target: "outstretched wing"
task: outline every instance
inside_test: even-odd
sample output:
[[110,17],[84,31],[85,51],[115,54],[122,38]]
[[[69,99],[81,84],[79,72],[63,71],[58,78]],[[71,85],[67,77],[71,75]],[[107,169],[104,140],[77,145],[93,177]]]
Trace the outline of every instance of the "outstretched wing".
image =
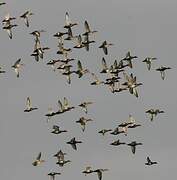
[[82,69],[82,65],[79,59],[77,63],[78,69],[80,72],[83,68]]
[[67,109],[69,104],[67,99],[68,98],[64,97],[64,103],[63,104],[65,109]]
[[71,23],[71,20],[70,20],[68,12],[66,12],[65,17],[65,23],[68,27]]
[[89,33],[90,31],[90,29],[87,21],[86,20],[84,24],[86,32]]
[[14,63],[14,67],[15,67],[20,63],[21,59],[19,59]]
[[31,102],[30,97],[27,97],[26,106],[27,104],[27,109],[30,109],[31,107]]
[[63,111],[64,109],[63,105],[60,100],[58,100],[59,110]]
[[147,157],[147,162],[150,163],[151,161],[149,157]]
[[102,61],[102,65],[104,69],[107,69],[108,68],[107,65],[105,58],[103,56]]
[[37,157],[37,158],[35,159],[40,160],[41,156],[41,152],[40,152]]

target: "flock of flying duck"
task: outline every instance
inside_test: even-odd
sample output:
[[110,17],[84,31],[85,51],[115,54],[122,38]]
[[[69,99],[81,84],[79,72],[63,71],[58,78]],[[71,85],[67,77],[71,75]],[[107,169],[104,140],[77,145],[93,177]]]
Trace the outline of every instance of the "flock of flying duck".
[[[139,57],[134,56],[129,52],[126,53],[126,56],[119,61],[115,60],[109,67],[104,56],[102,59],[102,68],[100,71],[101,74],[107,74],[107,79],[101,80],[96,76],[97,75],[86,68],[83,68],[82,64],[80,60],[77,61],[77,69],[75,70],[72,69],[73,65],[70,63],[76,60],[69,57],[70,52],[74,49],[80,49],[85,48],[86,51],[89,51],[90,45],[95,43],[95,41],[90,39],[98,32],[95,30],[91,30],[91,29],[87,21],[84,22],[85,31],[81,34],[77,35],[73,35],[72,29],[79,24],[77,23],[73,23],[70,19],[68,14],[66,11],[65,18],[64,32],[58,32],[52,36],[57,37],[58,46],[58,50],[56,53],[62,56],[64,59],[52,59],[46,64],[52,67],[53,71],[57,71],[67,78],[67,84],[71,84],[71,76],[75,74],[81,79],[85,74],[90,74],[94,81],[89,84],[94,85],[102,85],[108,86],[109,90],[113,93],[118,93],[123,91],[127,91],[131,94],[138,98],[139,96],[137,89],[136,88],[144,84],[137,82],[136,75],[126,73],[126,68],[133,68],[133,61]],[[87,114],[89,106],[93,104],[93,102],[85,101],[81,102],[74,106],[70,106],[67,98],[65,96],[62,103],[62,101],[58,99],[58,107],[56,111],[49,107],[49,112],[45,114],[48,121],[54,116],[79,108],[83,110]],[[141,126],[141,124],[137,124],[132,116],[133,115],[129,115],[128,120],[120,124],[116,127],[112,129],[102,129],[98,132],[104,136],[108,133],[112,135],[117,135],[121,134],[128,135],[128,129],[131,128],[132,129]],[[45,51],[51,49],[48,47],[43,47],[41,44],[41,33],[46,32],[43,30],[36,30],[30,33],[34,38],[34,48],[31,54],[37,62],[43,59]],[[2,21],[3,25],[3,29],[7,31],[9,37],[11,40],[13,36],[12,29],[18,25],[13,23],[16,19],[15,17],[11,17],[8,13]],[[133,154],[135,154],[136,150],[136,146],[142,145],[142,143],[134,141],[130,142],[131,143],[122,142],[118,139],[109,144],[113,146],[125,145],[130,146]],[[57,160],[56,164],[62,167],[67,163],[72,162],[65,158],[66,153],[62,152],[60,149],[54,156]],[[102,173],[109,169],[93,169],[89,166],[81,172],[85,174],[97,173],[99,180],[102,180]],[[160,114],[165,112],[162,110],[152,108],[144,112],[150,116],[150,120],[153,121],[155,117]],[[93,120],[89,118],[82,116],[75,122],[80,124],[82,131],[84,132],[88,122],[92,122]],[[12,66],[18,79],[20,76],[20,68],[24,65],[19,58]],[[114,45],[105,40],[101,44],[99,48],[103,50],[104,55],[108,55],[108,48]],[[148,71],[152,70],[151,64],[158,59],[154,57],[147,57],[141,62],[146,63]],[[26,107],[23,112],[30,112],[39,109],[32,106],[30,97],[27,97],[26,103]],[[24,20],[26,26],[29,27],[29,17],[33,15],[32,11],[27,11],[19,17]],[[77,145],[83,142],[79,140],[77,140],[74,136],[71,140],[66,142],[68,144],[75,150],[77,150]],[[53,125],[52,133],[57,135],[63,133],[67,132],[67,130],[63,130],[57,125]],[[155,69],[159,71],[163,80],[165,79],[165,71],[172,68],[169,67],[161,66]],[[37,166],[46,161],[41,158],[41,151],[32,164],[33,166]],[[53,171],[47,174],[54,180],[55,176],[61,174],[61,173]],[[144,165],[150,165],[157,164],[157,162],[153,161],[147,156],[147,161]],[[69,41],[72,43],[74,43],[73,48],[66,48],[64,42]],[[5,73],[7,72],[0,67],[0,73]],[[7,4],[0,1],[0,6]]]

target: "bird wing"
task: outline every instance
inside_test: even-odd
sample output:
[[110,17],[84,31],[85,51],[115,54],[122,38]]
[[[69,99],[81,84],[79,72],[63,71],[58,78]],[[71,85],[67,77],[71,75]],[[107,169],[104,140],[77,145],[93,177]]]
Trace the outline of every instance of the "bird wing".
[[20,63],[21,59],[18,59],[14,64],[15,67]]
[[71,20],[70,20],[68,12],[66,12],[65,17],[65,23],[68,27],[71,23]]
[[149,157],[147,157],[147,162],[150,163],[151,161]]
[[78,60],[77,64],[78,68],[79,71],[83,69],[82,66],[81,62]]
[[129,58],[130,58],[130,51],[128,51],[126,55],[126,59]]
[[60,100],[58,100],[59,110],[63,111],[64,109],[63,105]]
[[7,32],[10,39],[12,39],[12,30],[11,29],[7,29]]
[[67,99],[68,98],[64,97],[64,104],[63,102],[64,108],[66,108],[67,109],[69,104]]
[[102,61],[102,65],[104,69],[107,69],[107,64],[105,58],[103,56]]
[[138,92],[136,88],[133,88],[133,93],[138,99]]
[[86,20],[84,24],[86,32],[89,33],[90,31],[90,29],[87,21]]
[[27,109],[30,109],[31,107],[31,102],[30,97],[27,97],[27,99],[26,103]]
[[131,116],[133,115],[129,115],[129,119],[128,122],[133,123],[135,123],[135,119]]
[[40,152],[37,157],[36,160],[40,160],[41,156],[41,152]]
[[80,46],[82,43],[82,38],[80,34],[77,38],[77,41]]

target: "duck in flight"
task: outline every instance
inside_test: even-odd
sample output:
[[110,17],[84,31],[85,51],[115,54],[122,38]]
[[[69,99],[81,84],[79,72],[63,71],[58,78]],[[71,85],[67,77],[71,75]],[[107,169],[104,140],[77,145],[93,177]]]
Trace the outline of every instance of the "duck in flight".
[[63,104],[59,99],[58,101],[59,109],[56,113],[56,114],[60,114],[65,112],[68,111],[69,111],[75,108],[74,106],[69,106],[69,103],[67,98],[65,96],[64,99]]
[[91,43],[95,43],[95,41],[93,40],[89,40],[89,35],[85,35],[84,37],[84,41],[82,43],[84,46],[87,52],[88,50],[89,52],[90,46]]
[[84,22],[85,32],[81,35],[86,36],[88,36],[96,33],[97,32],[99,31],[93,30],[94,31],[91,30],[89,25],[87,21]]
[[112,129],[103,129],[98,132],[99,133],[103,135],[103,136],[108,132],[112,131]]
[[157,162],[155,161],[151,161],[151,160],[148,156],[147,158],[147,162],[144,164],[150,166],[150,165],[157,164]]
[[32,107],[31,101],[29,96],[28,98],[27,96],[26,105],[26,110],[25,108],[24,112],[29,112],[35,110],[39,109],[36,107]]
[[158,68],[157,67],[156,71],[159,71],[161,75],[162,80],[166,79],[165,78],[165,71],[171,69],[171,67],[168,67],[162,66]]
[[46,161],[42,160],[41,159],[41,152],[40,152],[37,157],[36,159],[32,164],[33,166],[37,166],[43,163],[44,162]]
[[130,142],[132,143],[126,144],[131,147],[132,153],[135,154],[137,144],[138,145],[142,145],[142,143],[138,143],[135,141]]
[[159,114],[164,113],[164,111],[163,110],[155,109],[150,109],[145,112],[146,113],[150,115],[150,120],[153,121],[154,120],[154,116],[155,117]]
[[117,146],[127,144],[124,142],[120,142],[119,138],[118,140],[115,141],[110,144],[110,145]]
[[29,16],[35,15],[33,13],[28,10],[29,11],[27,11],[20,16],[20,18],[23,18],[25,22],[25,24],[28,28],[29,26]]
[[12,39],[12,28],[17,27],[15,26],[19,26],[16,24],[8,24],[4,26],[3,29],[7,31],[9,38]]
[[55,180],[55,176],[57,175],[61,175],[61,173],[55,172],[51,172],[47,174],[49,175],[47,176],[50,176],[51,180]]
[[21,67],[21,66],[25,65],[19,62],[21,62],[21,59],[18,59],[14,64],[12,67],[14,69],[18,79],[19,77],[19,71]]
[[102,67],[103,67],[101,71],[99,72],[102,73],[108,73],[109,71],[109,69],[106,62],[105,58],[103,56],[102,61]]
[[89,73],[89,70],[87,69],[83,69],[81,62],[81,61],[78,60],[77,65],[78,68],[77,71],[74,72],[79,75],[78,76],[80,79],[84,74]]
[[65,23],[64,28],[66,28],[67,29],[72,27],[78,25],[77,23],[73,23],[70,18],[69,15],[68,11],[67,13],[66,11],[65,18]]
[[109,54],[108,53],[108,47],[113,45],[115,44],[109,43],[105,40],[99,47],[100,48],[102,48],[105,55]]
[[54,156],[53,154],[53,157],[57,157],[58,160],[63,159],[64,159],[64,156],[68,154],[65,153],[61,151],[63,150],[59,150]]
[[51,131],[51,133],[56,134],[60,134],[64,132],[67,132],[67,130],[60,130],[60,127],[56,125],[53,125],[53,131]]
[[74,138],[76,137],[72,138],[69,142],[68,140],[67,144],[70,144],[74,150],[77,150],[77,148],[76,144],[81,143],[82,143],[82,141],[78,141]]
[[130,53],[130,51],[128,51],[125,58],[121,59],[124,61],[128,62],[128,66],[131,68],[133,68],[132,61],[134,59],[139,58],[136,56],[132,56]]
[[151,69],[151,65],[154,60],[157,60],[157,58],[153,57],[149,57],[145,58],[142,62],[145,62],[147,66],[147,69],[150,70]]
[[83,133],[85,131],[85,127],[88,121],[89,122],[94,120],[88,118],[82,117],[77,121],[76,122],[76,123],[80,123]]
[[85,176],[88,174],[90,174],[94,172],[91,167],[92,166],[87,166],[84,171],[81,172],[85,174]]
[[82,103],[78,105],[78,106],[82,108],[87,115],[88,112],[88,107],[87,109],[88,105],[90,105],[94,103],[92,102],[82,102]]

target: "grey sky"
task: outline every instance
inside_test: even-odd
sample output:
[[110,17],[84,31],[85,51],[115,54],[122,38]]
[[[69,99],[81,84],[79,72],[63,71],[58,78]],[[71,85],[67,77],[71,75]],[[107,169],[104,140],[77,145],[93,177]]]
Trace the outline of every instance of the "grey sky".
[[[176,54],[177,40],[176,35],[177,29],[176,12],[177,2],[173,0],[140,0],[96,0],[77,0],[73,1],[67,0],[44,1],[40,0],[6,0],[7,6],[0,6],[0,13],[1,21],[7,11],[13,16],[18,17],[29,8],[35,15],[31,17],[29,29],[25,26],[23,21],[18,18],[16,22],[19,26],[13,30],[13,40],[9,39],[7,34],[4,30],[0,29],[1,45],[1,66],[8,72],[1,75],[1,99],[0,104],[1,108],[0,137],[1,146],[0,151],[0,169],[2,179],[15,180],[24,179],[28,180],[35,179],[41,180],[48,179],[47,172],[57,170],[63,174],[56,179],[75,179],[82,180],[97,179],[96,175],[84,176],[81,172],[86,166],[90,165],[94,168],[106,168],[111,169],[103,174],[103,180],[124,179],[154,179],[159,180],[176,177],[177,146],[176,135],[176,116],[177,98],[176,94],[177,88],[176,79]],[[138,99],[127,92],[123,92],[119,94],[112,94],[107,87],[101,86],[92,87],[90,84],[93,79],[89,74],[80,79],[73,75],[71,85],[67,84],[65,77],[52,71],[50,67],[46,66],[46,62],[52,58],[57,58],[57,40],[51,36],[58,31],[63,31],[65,11],[68,11],[72,20],[78,22],[79,26],[72,28],[75,34],[83,33],[84,27],[83,23],[87,19],[92,29],[99,30],[95,39],[97,43],[92,45],[88,54],[84,49],[72,51],[71,57],[81,60],[83,65],[99,76],[102,80],[105,76],[98,73],[101,69],[101,60],[104,54],[98,47],[105,39],[115,44],[109,51],[109,55],[104,58],[110,65],[114,60],[123,58],[128,50],[139,57],[134,63],[134,69],[127,71],[136,74],[138,82],[143,82],[143,86],[138,88],[139,95]],[[94,122],[88,124],[84,133],[75,121],[85,114],[79,109],[55,117],[47,124],[45,115],[49,107],[57,108],[57,100],[66,97],[72,105],[78,105],[82,100],[94,101],[94,105],[90,105],[88,117],[93,118]],[[117,137],[109,135],[103,137],[96,132],[103,128],[112,128],[128,118],[129,113],[143,126],[130,130],[128,136],[121,135]],[[37,63],[30,55],[33,49],[33,37],[28,33],[42,28],[47,31],[41,35],[42,44],[51,48],[45,55],[44,60]],[[143,143],[143,146],[139,146],[135,155],[132,154],[130,148],[125,146],[119,147],[110,147],[109,143],[118,138],[128,143],[133,140]],[[67,153],[67,158],[73,162],[60,169],[56,164],[56,159],[51,156],[60,149]],[[163,109],[165,114],[160,115],[151,123],[145,112],[150,107]],[[20,73],[21,78],[17,79],[11,67],[18,58],[22,58],[22,62],[25,64]],[[142,60],[149,55],[159,58],[152,66],[153,71],[149,72]],[[31,97],[33,105],[40,108],[30,113],[23,113],[27,96]],[[161,65],[173,67],[167,72],[165,81],[160,79],[160,74],[153,70]],[[53,124],[59,124],[62,129],[66,129],[70,132],[56,136],[50,133]],[[66,142],[75,137],[84,142],[78,146],[78,151],[74,151]],[[32,162],[40,151],[46,163],[39,167],[33,167]],[[145,167],[146,156],[150,156],[154,160],[160,163],[154,167]],[[65,43],[72,47],[73,43]]]

